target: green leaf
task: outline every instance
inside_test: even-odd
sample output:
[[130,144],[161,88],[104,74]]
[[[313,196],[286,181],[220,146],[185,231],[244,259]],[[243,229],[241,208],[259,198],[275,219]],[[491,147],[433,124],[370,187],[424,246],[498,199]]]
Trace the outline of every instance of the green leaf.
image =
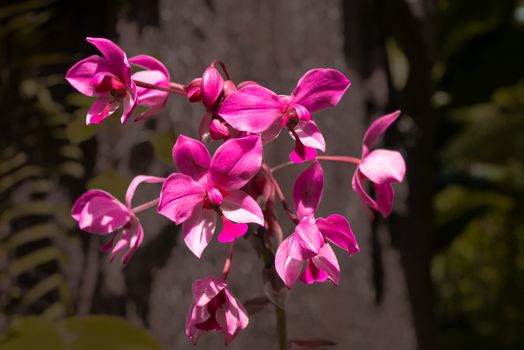
[[66,133],[67,137],[71,143],[75,144],[79,144],[94,137],[99,129],[99,125],[86,125],[85,118],[74,117],[66,126]]
[[172,166],[173,159],[172,161],[172,148],[176,141],[176,134],[171,131],[163,133],[151,132],[150,135],[150,140],[153,146],[154,151],[156,156],[162,161]]
[[108,169],[91,179],[87,184],[87,189],[101,189],[106,191],[110,193],[118,199],[123,200],[129,183],[131,179],[127,176],[123,176],[114,169]]
[[28,317],[14,321],[12,325],[3,338],[6,338],[0,341],[0,350],[18,350],[41,349],[66,350],[65,345],[56,328],[51,322],[39,317]]

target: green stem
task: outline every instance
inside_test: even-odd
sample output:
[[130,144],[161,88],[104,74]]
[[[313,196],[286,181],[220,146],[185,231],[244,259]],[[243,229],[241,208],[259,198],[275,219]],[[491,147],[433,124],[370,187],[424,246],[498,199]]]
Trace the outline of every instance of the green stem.
[[286,350],[287,348],[287,333],[286,318],[286,314],[285,310],[277,306],[275,306],[276,319],[277,323],[278,340],[279,346],[279,350]]

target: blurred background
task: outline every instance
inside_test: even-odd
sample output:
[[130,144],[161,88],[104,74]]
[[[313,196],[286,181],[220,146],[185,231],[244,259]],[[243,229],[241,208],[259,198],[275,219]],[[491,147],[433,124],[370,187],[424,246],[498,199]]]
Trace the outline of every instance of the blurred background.
[[[0,349],[69,349],[61,342],[73,333],[80,350],[94,347],[93,339],[103,339],[109,349],[182,349],[192,347],[184,335],[185,315],[192,301],[190,283],[197,278],[219,273],[227,249],[214,241],[199,262],[186,248],[175,225],[151,212],[140,214],[146,231],[145,242],[127,266],[112,262],[97,250],[105,240],[79,231],[69,215],[72,202],[88,188],[103,188],[122,198],[131,177],[141,174],[165,176],[174,170],[170,157],[172,146],[179,132],[194,137],[203,109],[173,95],[166,110],[151,121],[121,126],[116,116],[99,126],[85,126],[85,114],[90,102],[66,83],[63,75],[74,62],[97,51],[83,39],[88,35],[114,39],[130,56],[142,53],[152,55],[164,62],[177,82],[186,83],[198,76],[215,57],[224,60],[235,81],[254,80],[280,93],[289,94],[301,75],[313,67],[334,67],[344,72],[353,83],[340,105],[315,117],[328,141],[327,154],[359,155],[362,135],[372,120],[399,107],[404,113],[385,139],[386,146],[403,152],[408,165],[407,180],[396,188],[395,212],[387,221],[377,217],[371,220],[351,189],[352,166],[326,164],[326,187],[320,215],[340,212],[350,219],[362,252],[349,258],[337,253],[343,271],[339,288],[327,285],[298,286],[290,292],[288,304],[288,333],[290,339],[316,339],[304,348],[367,349],[524,349],[524,1],[424,0],[267,0],[102,0],[80,1],[54,0],[1,0],[0,7],[0,291]],[[231,289],[243,302],[264,295],[262,263],[247,240],[238,243],[231,274]],[[250,325],[228,348],[276,349],[275,317],[269,304],[250,308]],[[270,165],[285,161],[291,144],[283,139],[266,152]],[[197,349],[222,348],[220,334],[203,335]],[[151,184],[138,191],[137,202],[152,199],[160,189]],[[277,174],[288,189],[302,166]],[[77,318],[90,315],[113,315],[119,319],[103,317]]]

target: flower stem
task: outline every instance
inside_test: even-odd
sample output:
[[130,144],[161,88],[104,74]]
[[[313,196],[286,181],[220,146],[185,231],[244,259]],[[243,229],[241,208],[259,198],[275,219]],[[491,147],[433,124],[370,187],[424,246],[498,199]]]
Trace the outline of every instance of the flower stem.
[[185,97],[186,93],[181,85],[176,83],[170,83],[170,87],[165,87],[152,84],[136,80],[134,80],[135,84],[140,87],[168,92],[171,93],[183,95],[184,95]]
[[286,350],[287,348],[287,335],[286,318],[286,314],[285,310],[277,306],[275,306],[276,319],[277,325],[278,340],[279,346],[279,350]]
[[135,214],[150,208],[155,206],[158,204],[159,200],[159,198],[157,198],[153,200],[137,206],[132,209],[132,210]]
[[[348,163],[357,165],[359,164],[361,160],[357,158],[348,156],[342,156],[335,155],[331,156],[318,156],[315,158],[316,160],[327,161],[339,162],[344,163]],[[298,164],[291,161],[287,161],[289,162],[282,163],[272,168],[271,169],[272,172],[275,172],[295,164]]]
[[212,63],[215,67],[217,64],[221,66],[222,69],[228,80],[232,80],[230,75],[225,65],[222,61],[218,60],[214,60]]
[[232,259],[234,248],[234,241],[230,243],[230,246],[228,255],[224,263],[223,271],[222,274],[222,278],[226,281],[230,270]]
[[265,163],[264,162],[262,166],[268,175],[269,180],[270,180],[275,188],[275,191],[280,200],[281,203],[286,213],[293,223],[297,224],[299,223],[299,219],[298,218],[288,205],[284,195],[278,183],[274,177],[272,173],[272,169]]

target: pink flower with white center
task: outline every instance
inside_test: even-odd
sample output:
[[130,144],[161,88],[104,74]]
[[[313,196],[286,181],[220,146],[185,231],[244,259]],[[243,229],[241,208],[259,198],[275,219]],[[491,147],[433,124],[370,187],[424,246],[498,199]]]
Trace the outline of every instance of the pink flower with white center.
[[[405,174],[406,169],[404,160],[401,154],[396,151],[381,149],[370,150],[377,140],[401,114],[399,110],[378,119],[372,123],[366,132],[363,139],[362,154],[362,158],[356,170],[352,180],[352,186],[363,202],[386,217],[390,215],[392,211],[392,205],[394,197],[394,190],[391,183],[402,182]],[[374,200],[366,191],[363,185],[363,181],[372,181],[375,191],[376,197]]]
[[332,249],[326,240],[346,250],[350,255],[359,251],[359,248],[349,223],[343,216],[335,214],[325,218],[315,218],[315,213],[321,198],[323,190],[323,172],[319,163],[315,161],[296,179],[293,190],[293,197],[296,211],[300,221],[294,232],[281,243],[275,255],[275,268],[287,287],[291,288],[301,273],[304,263],[307,262],[307,266],[301,277],[302,282],[309,284],[316,282],[324,282],[329,279],[333,284],[338,285],[340,270],[337,259]]
[[[110,194],[101,190],[91,190],[85,193],[76,200],[72,208],[72,216],[78,223],[80,229],[89,233],[100,235],[107,235],[114,232],[113,236],[109,242],[101,248],[102,253],[111,250],[111,259],[113,259],[127,248],[127,252],[122,256],[122,262],[127,263],[136,249],[141,245],[143,238],[143,229],[139,220],[131,208],[131,200],[138,185],[143,182],[152,183],[160,183],[166,179],[149,176],[138,176],[133,179],[128,188],[126,195],[126,205],[123,204]],[[122,231],[120,236],[117,240],[118,231]]]
[[247,313],[243,306],[234,298],[228,290],[226,281],[215,277],[208,277],[194,282],[192,286],[194,301],[186,320],[186,336],[190,339],[193,344],[196,344],[199,338],[204,332],[211,331],[222,331],[224,336],[226,346],[237,336],[239,332],[247,327],[249,320]]
[[247,223],[256,223],[260,225],[264,225],[263,213],[256,201],[241,189],[259,171],[262,161],[262,143],[259,137],[254,135],[226,141],[217,149],[212,159],[204,145],[199,141],[180,135],[173,149],[173,156],[174,162],[180,172],[170,175],[162,187],[158,208],[158,212],[170,219],[177,224],[181,224],[185,242],[189,249],[199,258],[210,241],[216,226],[217,213],[223,222],[223,228],[217,239],[221,242],[230,242],[246,233],[247,229]]
[[[143,68],[144,70],[137,72],[132,75],[132,79],[138,81],[168,89],[170,85],[170,75],[166,67],[159,60],[147,55],[138,55],[129,59],[130,64]],[[151,117],[161,112],[165,106],[169,96],[169,92],[161,90],[153,89],[137,86],[138,100],[138,105],[147,107],[148,109],[136,117],[133,121],[140,121]]]
[[103,57],[97,55],[93,55],[75,64],[66,74],[66,78],[69,83],[82,94],[97,98],[87,113],[86,124],[98,124],[114,112],[123,104],[123,113],[120,121],[124,123],[128,120],[136,106],[138,101],[137,87],[131,78],[131,67],[124,52],[118,46],[108,39],[100,38],[87,38],[86,40],[98,48]]
[[295,141],[295,149],[290,155],[290,159],[297,163],[314,159],[317,154],[316,150],[325,151],[325,141],[322,134],[312,118],[312,113],[337,105],[340,100],[350,85],[350,81],[339,71],[332,69],[312,69],[303,76],[290,96],[280,96],[268,89],[256,84],[251,84],[239,89],[237,93],[231,94],[224,102],[219,112],[220,116],[230,125],[237,130],[253,133],[262,133],[262,138],[267,142],[277,137],[283,127],[287,127]]

